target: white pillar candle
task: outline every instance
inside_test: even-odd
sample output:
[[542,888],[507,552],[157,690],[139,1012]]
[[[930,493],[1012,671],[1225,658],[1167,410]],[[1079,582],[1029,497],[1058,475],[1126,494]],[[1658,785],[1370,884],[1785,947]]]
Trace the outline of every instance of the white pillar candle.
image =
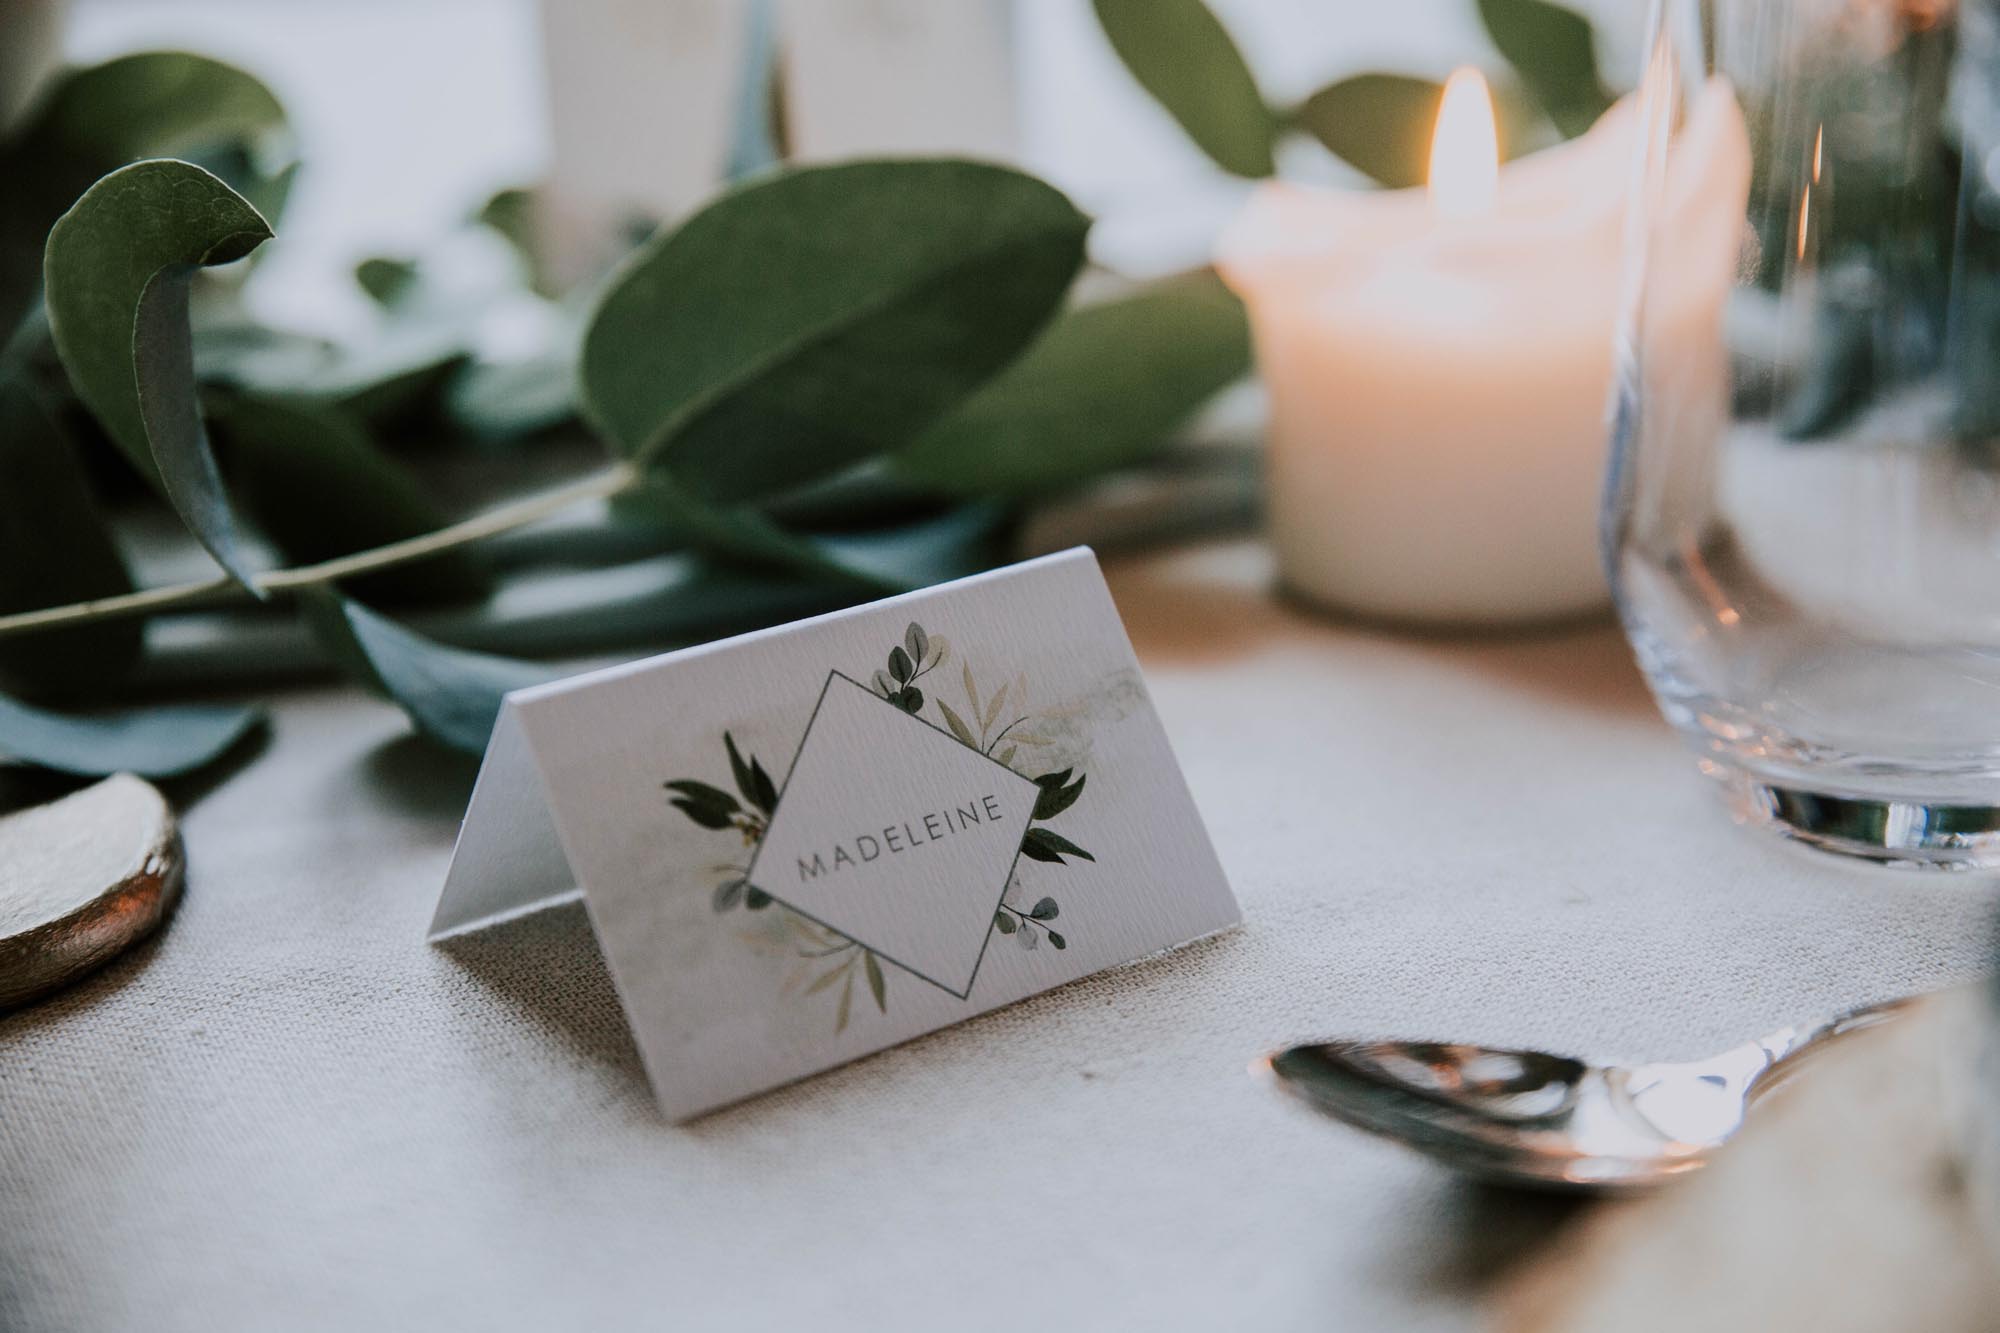
[[[1497,170],[1491,102],[1477,73],[1463,71],[1449,84],[1433,148],[1430,189],[1348,193],[1278,183],[1262,187],[1224,237],[1218,267],[1246,303],[1270,400],[1269,517],[1282,580],[1299,595],[1335,609],[1402,621],[1477,625],[1553,619],[1590,611],[1608,599],[1596,538],[1625,190],[1632,177],[1638,109],[1622,102],[1581,138]],[[1723,221],[1732,237],[1741,226],[1739,190],[1672,191],[1689,208],[1739,212]],[[1718,311],[1731,274],[1711,265],[1680,298]]]

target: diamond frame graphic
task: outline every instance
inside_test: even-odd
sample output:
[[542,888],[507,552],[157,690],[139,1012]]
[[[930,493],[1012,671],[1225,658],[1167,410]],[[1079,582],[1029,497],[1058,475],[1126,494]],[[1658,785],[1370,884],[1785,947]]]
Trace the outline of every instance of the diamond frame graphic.
[[1035,781],[965,743],[945,729],[913,713],[907,713],[844,672],[834,668],[828,672],[782,782],[765,830],[745,874],[745,881],[794,913],[853,942],[903,971],[963,1001],[969,999],[994,934],[991,918],[999,913],[1033,823],[1032,809],[1009,861],[964,989],[961,991],[880,950],[834,924],[795,905],[790,899],[756,883],[757,867],[784,805],[784,800],[816,721],[836,678],[852,686],[896,716],[929,728],[949,742],[985,760],[1021,782],[1035,787]]

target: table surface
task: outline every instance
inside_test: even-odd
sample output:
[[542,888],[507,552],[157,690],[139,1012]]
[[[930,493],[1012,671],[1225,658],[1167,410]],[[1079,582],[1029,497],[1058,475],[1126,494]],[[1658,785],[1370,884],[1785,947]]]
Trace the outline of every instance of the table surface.
[[1479,1325],[1495,1283],[1546,1242],[1564,1209],[1478,1190],[1282,1102],[1246,1072],[1260,1050],[1310,1034],[1405,1033],[1651,1057],[1690,1056],[1807,1015],[1970,978],[1987,967],[1996,890],[1991,881],[1856,870],[1733,826],[1651,704],[1621,639],[1608,622],[1519,638],[1420,638],[1311,617],[1273,598],[1261,548],[1234,543],[1110,562],[1109,575],[1166,725],[1246,914],[1242,929],[1159,959],[1089,979],[678,1129],[658,1117],[586,920],[570,906],[440,948],[423,942],[472,768],[408,737],[401,714],[343,689],[281,698],[267,752],[189,800],[189,892],[163,935],[72,991],[0,1022],[0,1326],[11,1330],[615,1326],[862,1328],[1461,1328]]

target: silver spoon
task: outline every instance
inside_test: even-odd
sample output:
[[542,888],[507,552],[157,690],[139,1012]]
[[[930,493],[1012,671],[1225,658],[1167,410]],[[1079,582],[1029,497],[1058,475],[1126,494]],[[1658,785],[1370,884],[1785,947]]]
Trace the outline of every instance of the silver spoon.
[[1913,1003],[1907,999],[1860,1008],[1830,1019],[1787,1028],[1700,1061],[1630,1065],[1594,1064],[1545,1052],[1419,1041],[1337,1041],[1293,1046],[1263,1058],[1253,1067],[1272,1076],[1280,1088],[1343,1123],[1403,1143],[1456,1169],[1495,1183],[1587,1191],[1630,1190],[1698,1169],[1739,1128],[1750,1105],[1794,1070],[1799,1058],[1846,1034],[1876,1025]]

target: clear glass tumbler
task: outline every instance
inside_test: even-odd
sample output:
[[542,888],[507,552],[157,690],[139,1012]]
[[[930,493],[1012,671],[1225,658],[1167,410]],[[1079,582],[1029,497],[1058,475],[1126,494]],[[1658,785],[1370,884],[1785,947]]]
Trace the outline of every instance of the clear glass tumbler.
[[1621,617],[1663,712],[1697,750],[1739,814],[1831,851],[1923,868],[2000,868],[2000,0],[1653,0],[1617,351],[1612,450],[1602,533]]

